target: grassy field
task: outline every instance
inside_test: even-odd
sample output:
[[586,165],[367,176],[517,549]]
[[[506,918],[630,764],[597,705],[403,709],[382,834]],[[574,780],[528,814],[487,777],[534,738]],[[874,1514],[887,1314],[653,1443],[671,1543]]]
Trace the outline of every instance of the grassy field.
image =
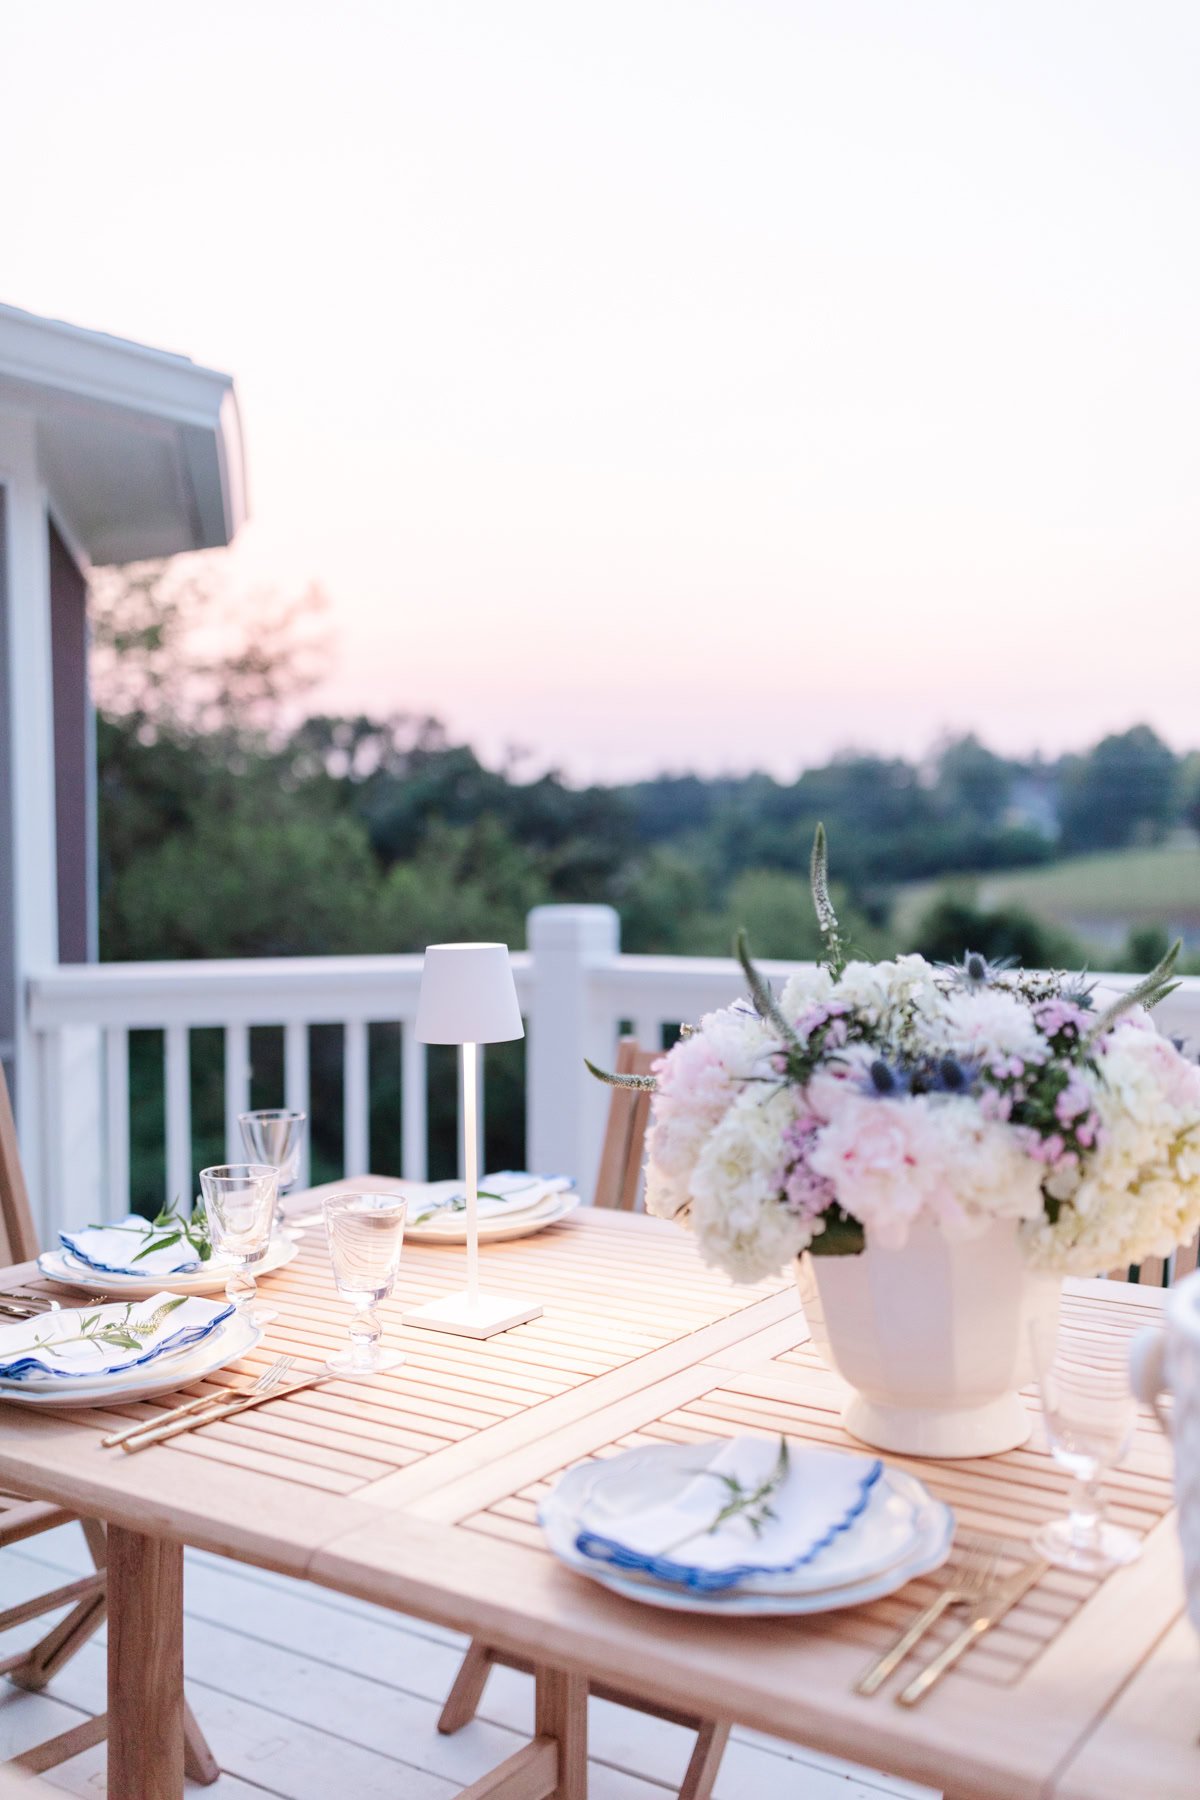
[[1088,942],[1104,948],[1121,944],[1132,925],[1161,924],[1171,935],[1182,934],[1189,950],[1200,948],[1200,846],[1168,846],[1077,857],[1040,868],[910,884],[900,891],[893,920],[902,932],[910,930],[935,894],[949,889],[972,896],[976,904],[986,909],[1012,904],[1069,929]]

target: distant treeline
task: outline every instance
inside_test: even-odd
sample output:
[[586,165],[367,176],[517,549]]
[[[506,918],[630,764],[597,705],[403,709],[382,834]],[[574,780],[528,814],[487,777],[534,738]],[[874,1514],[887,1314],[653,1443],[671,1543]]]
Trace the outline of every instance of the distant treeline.
[[[309,717],[287,730],[279,721],[302,710],[305,675],[293,611],[259,611],[252,640],[203,660],[192,649],[193,628],[212,598],[203,584],[155,566],[111,578],[96,593],[101,951],[105,959],[207,958],[421,950],[428,941],[490,937],[521,945],[528,909],[542,902],[609,902],[620,911],[626,950],[727,955],[735,927],[745,924],[759,956],[811,957],[819,948],[805,878],[815,822],[827,824],[836,892],[850,937],[868,954],[914,949],[951,957],[970,947],[1036,964],[1074,960],[1079,948],[1054,929],[1013,909],[981,913],[961,897],[937,896],[903,944],[892,934],[892,898],[898,885],[916,878],[1035,865],[1083,851],[1152,844],[1200,823],[1200,756],[1176,756],[1147,725],[1104,739],[1089,751],[1048,762],[1001,758],[970,736],[943,744],[923,763],[847,752],[787,783],[762,773],[730,779],[674,774],[620,786],[572,786],[556,772],[525,780],[519,765],[491,769],[432,718]],[[220,1058],[209,1057],[214,1132],[219,1131]],[[256,1050],[256,1079],[268,1093],[274,1049]],[[138,1160],[152,1201],[156,1180],[148,1147]],[[145,1048],[147,1094],[158,1080],[153,1047]],[[157,1129],[149,1099],[134,1134]],[[1141,961],[1155,948],[1147,942],[1130,953]]]

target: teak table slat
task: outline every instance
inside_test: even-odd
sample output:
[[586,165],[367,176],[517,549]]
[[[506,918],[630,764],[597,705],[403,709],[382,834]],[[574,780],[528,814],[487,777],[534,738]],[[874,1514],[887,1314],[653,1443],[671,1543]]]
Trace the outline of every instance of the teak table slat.
[[[462,1283],[460,1250],[406,1245],[398,1291],[382,1315],[408,1360],[370,1385],[336,1382],[132,1456],[99,1447],[106,1429],[163,1412],[176,1398],[53,1414],[0,1406],[0,1483],[109,1521],[122,1558],[110,1605],[110,1792],[124,1800],[177,1800],[184,1790],[178,1740],[180,1598],[177,1547],[185,1543],[286,1572],[462,1630],[535,1663],[537,1734],[528,1749],[469,1789],[471,1800],[507,1795],[582,1800],[587,1778],[581,1707],[587,1679],[642,1691],[665,1706],[755,1727],[977,1800],[1179,1799],[1200,1789],[1194,1696],[1200,1688],[1200,1658],[1183,1614],[1166,1445],[1147,1416],[1106,1488],[1113,1515],[1147,1535],[1142,1559],[1099,1583],[1053,1570],[916,1710],[892,1704],[896,1683],[870,1701],[852,1692],[858,1672],[933,1588],[928,1580],[866,1607],[804,1619],[735,1621],[679,1615],[622,1600],[559,1566],[542,1545],[536,1503],[566,1466],[640,1443],[692,1441],[751,1430],[841,1447],[842,1382],[815,1357],[791,1281],[739,1288],[703,1266],[687,1234],[644,1216],[585,1208],[537,1237],[484,1247],[486,1285],[538,1295],[543,1317],[483,1343],[403,1328],[401,1313]],[[1063,1510],[1067,1484],[1036,1435],[1006,1456],[953,1463],[897,1461],[953,1505],[961,1523],[1025,1541],[1039,1522]],[[333,1290],[321,1229],[305,1229],[296,1262],[261,1282],[280,1315],[256,1353],[187,1392],[238,1387],[284,1350],[311,1367],[345,1339],[347,1312]],[[1158,1316],[1161,1294],[1108,1282],[1068,1283],[1064,1317],[1079,1334],[1121,1338]],[[139,1729],[144,1696],[152,1691],[158,1732]],[[290,1199],[292,1217],[310,1214],[317,1191]]]

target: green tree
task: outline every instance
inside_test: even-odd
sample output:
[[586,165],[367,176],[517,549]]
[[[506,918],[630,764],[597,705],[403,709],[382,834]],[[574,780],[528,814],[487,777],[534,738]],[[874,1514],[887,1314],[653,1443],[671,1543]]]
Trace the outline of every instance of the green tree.
[[1009,958],[1025,968],[1079,968],[1086,960],[1081,947],[1070,935],[1015,906],[984,910],[955,894],[946,893],[936,897],[919,921],[907,948],[936,961],[959,962],[967,951],[979,952],[991,960]]
[[1062,847],[1069,851],[1111,848],[1161,840],[1178,815],[1177,761],[1172,751],[1148,725],[1139,725],[1124,733],[1105,737],[1091,752],[1068,760],[1063,772],[1061,802]]

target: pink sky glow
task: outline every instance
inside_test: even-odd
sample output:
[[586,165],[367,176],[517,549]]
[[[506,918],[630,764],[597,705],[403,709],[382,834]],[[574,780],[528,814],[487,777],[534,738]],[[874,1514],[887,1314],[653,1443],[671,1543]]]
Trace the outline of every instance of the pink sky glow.
[[794,770],[846,744],[922,752],[942,730],[975,728],[1000,748],[1057,750],[1146,717],[1178,745],[1197,740],[1200,544],[1200,238],[1192,227],[1200,172],[1200,116],[1194,104],[1200,13],[1184,0],[1014,0],[1002,7],[836,0],[347,0],[9,2],[0,82],[0,140],[8,170],[0,299],[189,354],[235,373],[247,435],[253,519],[232,555],[237,581],[325,588],[337,651],[321,701],[331,706],[434,711],[491,755],[513,741],[582,778],[673,768]]

